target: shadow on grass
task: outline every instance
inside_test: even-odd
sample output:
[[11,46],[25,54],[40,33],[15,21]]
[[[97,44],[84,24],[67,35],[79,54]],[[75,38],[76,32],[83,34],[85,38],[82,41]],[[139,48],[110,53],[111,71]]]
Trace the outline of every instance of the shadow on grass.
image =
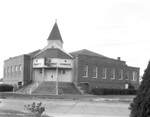
[[[0,117],[36,117],[34,116],[33,115],[29,113],[25,113],[20,111],[12,110],[0,110]],[[49,116],[45,114],[40,116],[43,117],[52,117],[54,116]]]
[[23,117],[25,113],[19,111],[13,110],[0,110],[0,117]]

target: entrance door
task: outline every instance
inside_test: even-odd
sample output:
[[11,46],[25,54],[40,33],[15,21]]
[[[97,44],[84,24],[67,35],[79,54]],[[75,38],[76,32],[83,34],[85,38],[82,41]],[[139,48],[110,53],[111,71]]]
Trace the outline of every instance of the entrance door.
[[48,69],[46,70],[46,74],[45,76],[46,78],[45,77],[46,81],[56,81],[56,69]]

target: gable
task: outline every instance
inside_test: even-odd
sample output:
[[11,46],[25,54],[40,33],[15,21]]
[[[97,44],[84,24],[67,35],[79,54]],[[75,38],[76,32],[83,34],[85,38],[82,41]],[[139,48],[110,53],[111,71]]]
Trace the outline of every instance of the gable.
[[57,58],[68,59],[72,59],[69,55],[57,48],[49,48],[44,51],[35,56],[34,58]]

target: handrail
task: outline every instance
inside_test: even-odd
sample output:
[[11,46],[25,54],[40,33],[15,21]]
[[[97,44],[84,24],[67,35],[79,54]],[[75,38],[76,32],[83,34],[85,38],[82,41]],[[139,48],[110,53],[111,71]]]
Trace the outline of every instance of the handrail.
[[30,88],[29,93],[30,95],[39,85],[39,83],[37,82]]

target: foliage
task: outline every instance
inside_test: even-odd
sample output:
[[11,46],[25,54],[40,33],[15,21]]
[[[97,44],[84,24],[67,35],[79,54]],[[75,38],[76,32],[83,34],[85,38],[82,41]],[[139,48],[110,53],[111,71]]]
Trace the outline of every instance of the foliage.
[[95,95],[135,95],[137,91],[138,90],[132,89],[112,89],[98,88],[94,88],[93,90],[92,88],[92,93]]
[[129,87],[127,88],[131,89],[135,89],[135,87],[130,83],[129,82]]
[[130,115],[130,117],[150,117],[150,60],[147,67],[147,68],[144,73],[144,74],[142,78],[143,79],[139,88],[137,92],[137,94],[135,98],[134,97],[132,104],[131,102],[130,107],[129,109],[131,110]]
[[37,103],[37,105],[34,101],[32,104],[29,104],[24,106],[25,110],[27,110],[29,113],[24,116],[27,117],[49,117],[49,116],[42,113],[45,111],[45,107],[42,107],[42,102]]
[[13,86],[8,84],[0,84],[0,91],[3,92],[13,91]]

